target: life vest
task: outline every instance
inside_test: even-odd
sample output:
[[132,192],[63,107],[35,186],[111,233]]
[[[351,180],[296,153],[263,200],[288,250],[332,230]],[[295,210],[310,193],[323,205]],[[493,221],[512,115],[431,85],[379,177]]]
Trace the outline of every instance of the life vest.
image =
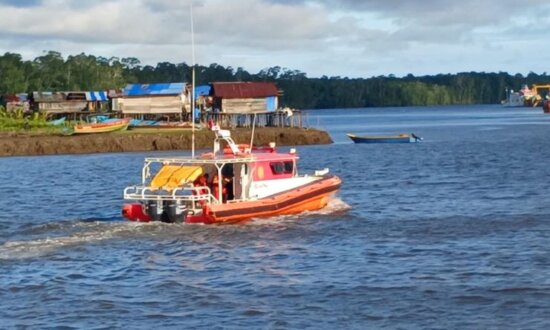
[[[214,176],[212,183],[212,193],[216,199],[219,197],[219,186],[218,175]],[[222,182],[222,201],[225,202],[227,198],[227,189],[225,186],[224,182]]]
[[195,187],[203,187],[205,188],[195,190],[194,189],[193,194],[197,194],[197,193],[201,195],[209,193],[207,188],[208,184],[205,178],[203,177],[201,177],[195,181],[194,184]]

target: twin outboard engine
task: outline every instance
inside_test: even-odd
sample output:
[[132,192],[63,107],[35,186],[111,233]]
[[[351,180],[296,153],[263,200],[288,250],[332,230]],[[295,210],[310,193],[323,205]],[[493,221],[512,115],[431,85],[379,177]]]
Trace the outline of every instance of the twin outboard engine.
[[164,201],[160,200],[151,200],[146,202],[145,207],[145,211],[150,217],[152,221],[160,221],[168,223],[181,223],[185,221],[187,214],[187,208],[181,201],[177,200]]

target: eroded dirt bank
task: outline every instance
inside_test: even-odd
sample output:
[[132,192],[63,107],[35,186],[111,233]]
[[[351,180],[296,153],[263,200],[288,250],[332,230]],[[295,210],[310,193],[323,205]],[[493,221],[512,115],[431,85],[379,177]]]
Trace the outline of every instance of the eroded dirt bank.
[[[0,156],[50,155],[55,154],[76,154],[118,152],[175,150],[191,150],[192,135],[190,131],[178,132],[153,132],[141,133],[132,130],[124,132],[84,135],[73,135],[69,136],[55,135],[44,135],[4,133],[0,134]],[[275,142],[280,146],[308,145],[317,144],[331,144],[332,140],[327,132],[315,129],[283,128],[256,128],[254,136],[254,145],[266,145],[270,142]],[[195,134],[195,149],[212,149],[214,133],[209,130],[197,130]],[[237,129],[232,131],[232,137],[236,143],[250,143],[251,129]]]

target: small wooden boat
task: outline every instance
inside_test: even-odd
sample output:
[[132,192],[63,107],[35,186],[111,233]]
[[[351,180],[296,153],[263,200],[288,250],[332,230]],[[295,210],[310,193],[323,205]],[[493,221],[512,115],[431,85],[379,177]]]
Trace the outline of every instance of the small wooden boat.
[[121,119],[108,119],[104,121],[96,123],[92,123],[76,124],[74,127],[74,133],[77,134],[102,133],[117,131],[122,130],[126,130],[128,127],[131,118],[123,118]]
[[418,136],[413,133],[408,134],[388,135],[357,135],[349,133],[346,135],[355,143],[413,143],[422,140],[422,138]]
[[[129,129],[138,131],[143,132],[151,132],[160,131],[164,132],[169,131],[180,131],[189,130],[193,129],[192,124],[187,122],[163,122],[147,121],[143,121],[138,123],[134,120],[130,122]],[[202,125],[196,124],[195,129],[200,129]]]
[[155,221],[182,223],[232,223],[250,219],[295,214],[324,208],[330,199],[340,188],[341,180],[326,169],[316,171],[310,175],[298,174],[297,164],[299,157],[292,148],[288,153],[276,151],[274,144],[268,147],[252,148],[248,145],[238,145],[231,139],[229,131],[212,128],[216,135],[213,152],[206,153],[198,157],[162,157],[146,158],[142,172],[142,183],[124,189],[124,199],[132,202],[123,205],[122,214],[127,220],[144,222]]

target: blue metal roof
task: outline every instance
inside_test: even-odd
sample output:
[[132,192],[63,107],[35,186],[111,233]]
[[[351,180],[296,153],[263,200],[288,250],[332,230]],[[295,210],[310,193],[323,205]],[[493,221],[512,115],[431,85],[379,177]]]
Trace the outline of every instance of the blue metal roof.
[[209,85],[199,85],[201,86],[196,86],[194,90],[195,94],[195,98],[197,98],[199,96],[204,96],[209,95],[211,90],[211,86]]
[[164,95],[178,95],[184,93],[186,83],[157,83],[155,84],[131,84],[127,85],[124,89],[124,96],[141,96]]

